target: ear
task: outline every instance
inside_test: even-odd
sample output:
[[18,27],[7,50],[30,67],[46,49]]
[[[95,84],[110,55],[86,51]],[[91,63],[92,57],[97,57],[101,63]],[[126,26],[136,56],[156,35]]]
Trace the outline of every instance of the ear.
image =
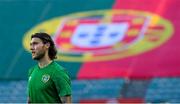
[[49,42],[45,44],[45,47],[48,49],[50,47],[50,43]]

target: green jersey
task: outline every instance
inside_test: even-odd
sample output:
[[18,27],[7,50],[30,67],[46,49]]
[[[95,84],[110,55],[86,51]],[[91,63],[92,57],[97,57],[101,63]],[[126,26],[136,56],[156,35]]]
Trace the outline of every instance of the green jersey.
[[71,84],[70,79],[63,67],[60,66],[60,65],[53,61],[52,63],[51,63],[47,66],[43,68],[39,68],[39,67],[37,64],[35,67],[31,68],[29,72],[28,89],[28,93],[29,99],[31,103],[56,103],[60,102],[61,103],[60,97],[62,96],[71,95]]

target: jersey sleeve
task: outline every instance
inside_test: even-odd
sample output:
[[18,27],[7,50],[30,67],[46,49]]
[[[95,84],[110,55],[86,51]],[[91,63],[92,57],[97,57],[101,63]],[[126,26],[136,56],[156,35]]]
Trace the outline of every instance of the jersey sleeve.
[[64,96],[71,95],[71,82],[70,78],[65,70],[60,69],[59,71],[58,69],[54,72],[53,76],[53,80],[55,84],[56,88],[58,92],[59,96]]

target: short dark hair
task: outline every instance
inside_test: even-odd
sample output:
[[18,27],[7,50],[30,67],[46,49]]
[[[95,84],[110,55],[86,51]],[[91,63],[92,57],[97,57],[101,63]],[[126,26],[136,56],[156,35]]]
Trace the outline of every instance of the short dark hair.
[[53,41],[50,35],[49,34],[40,32],[41,33],[36,33],[31,36],[31,40],[33,38],[40,38],[44,44],[46,43],[50,43],[50,45],[49,49],[48,54],[51,60],[58,58],[56,57],[57,51],[57,50]]

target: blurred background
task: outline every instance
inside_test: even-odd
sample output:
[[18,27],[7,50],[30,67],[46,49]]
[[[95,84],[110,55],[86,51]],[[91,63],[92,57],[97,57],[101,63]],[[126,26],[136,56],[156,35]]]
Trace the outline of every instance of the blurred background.
[[123,103],[127,102],[146,103],[169,103],[180,102],[180,46],[179,48],[180,40],[179,31],[180,21],[180,0],[97,0],[0,0],[0,53],[0,103],[26,103],[27,93],[26,89],[28,76],[27,75],[29,68],[30,68],[37,63],[32,60],[29,49],[30,35],[36,32],[46,32],[50,34],[54,40],[58,51],[58,57],[57,62],[67,69],[72,80],[72,94],[74,103]]

